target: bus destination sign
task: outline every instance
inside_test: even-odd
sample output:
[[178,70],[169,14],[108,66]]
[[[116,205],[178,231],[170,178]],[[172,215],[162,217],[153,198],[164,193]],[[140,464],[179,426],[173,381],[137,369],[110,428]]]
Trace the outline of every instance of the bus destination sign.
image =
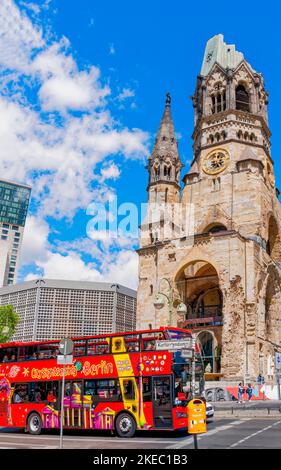
[[174,351],[188,349],[192,349],[192,338],[187,338],[183,340],[160,340],[156,341],[156,350],[165,350]]

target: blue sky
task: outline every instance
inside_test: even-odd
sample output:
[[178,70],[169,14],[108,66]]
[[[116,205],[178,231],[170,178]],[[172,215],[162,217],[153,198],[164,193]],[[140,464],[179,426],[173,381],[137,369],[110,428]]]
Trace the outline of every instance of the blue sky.
[[134,251],[137,246],[137,240],[120,240],[95,241],[87,237],[86,228],[89,218],[85,211],[92,201],[105,201],[116,193],[119,203],[130,201],[139,204],[146,201],[147,176],[145,166],[162,114],[167,90],[171,93],[173,119],[179,139],[179,147],[185,173],[192,158],[192,145],[193,111],[189,96],[193,94],[197,74],[200,70],[206,41],[215,34],[223,33],[227,43],[234,43],[254,69],[264,74],[266,87],[270,94],[269,121],[272,134],[272,152],[277,180],[277,186],[281,186],[279,128],[279,110],[281,99],[279,78],[280,60],[280,14],[277,2],[248,1],[246,5],[221,1],[188,2],[183,0],[167,1],[143,1],[47,0],[2,0],[0,7],[0,123],[0,175],[9,179],[31,184],[33,188],[31,205],[25,233],[20,280],[40,275],[56,278],[116,281],[133,287],[137,286],[137,256]]

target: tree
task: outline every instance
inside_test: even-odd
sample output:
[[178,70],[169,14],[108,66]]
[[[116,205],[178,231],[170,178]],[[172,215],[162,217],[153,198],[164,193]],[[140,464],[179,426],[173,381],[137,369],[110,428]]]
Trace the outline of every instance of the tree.
[[16,327],[19,322],[20,318],[18,314],[17,314],[12,305],[8,305],[6,306],[0,306],[0,343],[4,343],[9,341],[11,339],[15,332]]

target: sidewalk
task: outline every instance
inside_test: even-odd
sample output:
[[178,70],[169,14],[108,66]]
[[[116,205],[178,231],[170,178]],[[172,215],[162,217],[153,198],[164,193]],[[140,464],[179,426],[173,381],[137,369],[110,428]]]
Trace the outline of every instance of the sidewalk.
[[267,417],[272,416],[281,418],[281,401],[277,400],[255,400],[243,403],[239,403],[235,401],[231,401],[227,402],[226,401],[218,402],[212,402],[215,412],[215,416],[220,417],[227,417],[231,416],[244,417]]

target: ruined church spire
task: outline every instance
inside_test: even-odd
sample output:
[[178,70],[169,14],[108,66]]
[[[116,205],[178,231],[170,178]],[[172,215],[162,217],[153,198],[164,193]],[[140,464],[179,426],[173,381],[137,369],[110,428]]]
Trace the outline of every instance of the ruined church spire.
[[156,137],[152,153],[148,163],[149,177],[149,184],[154,185],[160,183],[179,184],[180,172],[182,166],[180,159],[174,126],[171,114],[171,98],[170,93],[167,93],[165,107],[164,111]]

